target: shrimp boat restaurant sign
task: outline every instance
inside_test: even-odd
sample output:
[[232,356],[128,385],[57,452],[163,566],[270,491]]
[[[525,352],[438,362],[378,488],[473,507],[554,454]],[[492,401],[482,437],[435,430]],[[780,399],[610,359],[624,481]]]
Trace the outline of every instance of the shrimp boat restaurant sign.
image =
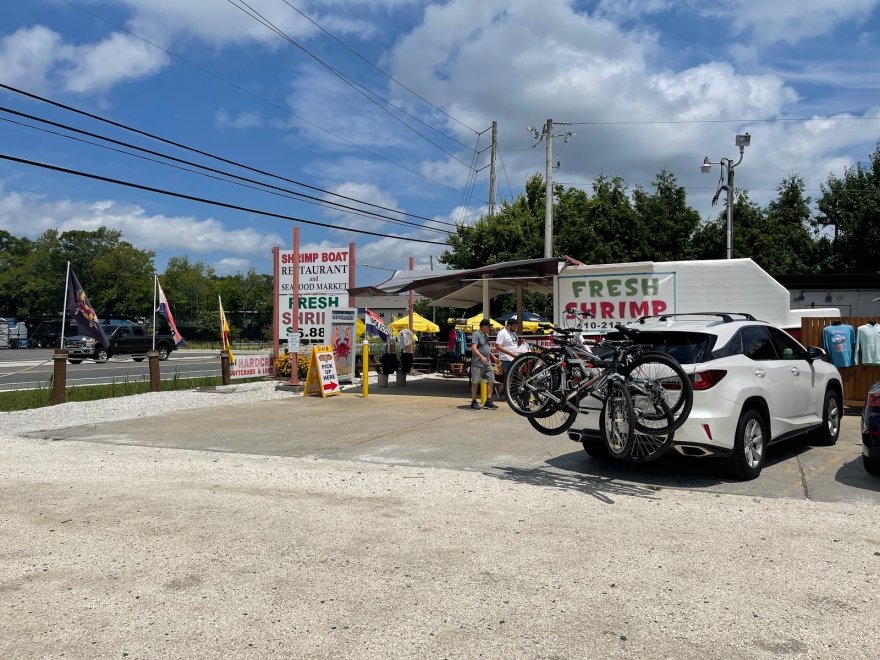
[[[341,308],[347,308],[349,304],[349,275],[352,271],[351,255],[348,248],[328,248],[318,251],[300,252],[299,275],[299,333],[302,340],[307,343],[325,344],[329,341],[328,328],[331,324],[331,310]],[[278,250],[279,298],[277,306],[279,341],[286,341],[288,332],[292,332],[293,316],[293,270],[294,254],[292,250]]]
[[564,271],[557,277],[557,299],[562,320],[572,317],[572,312],[589,312],[593,317],[585,322],[585,327],[593,329],[612,328],[617,324],[625,324],[636,320],[641,317],[675,312],[676,292],[676,274],[672,272],[618,272],[611,274],[568,274]]
[[318,394],[322,397],[337,395],[341,394],[333,350],[331,346],[313,346],[304,389],[304,396]]

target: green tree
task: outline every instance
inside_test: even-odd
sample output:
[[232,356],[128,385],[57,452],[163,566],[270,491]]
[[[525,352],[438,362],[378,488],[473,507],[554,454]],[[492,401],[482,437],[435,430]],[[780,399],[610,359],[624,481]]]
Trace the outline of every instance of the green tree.
[[593,184],[593,196],[589,199],[583,191],[572,189],[566,195],[560,196],[559,208],[564,211],[559,218],[558,229],[554,232],[558,251],[586,263],[608,263],[632,261],[646,254],[649,238],[642,229],[639,219],[632,205],[625,181],[619,177],[608,178],[602,175]]
[[754,251],[760,256],[756,260],[764,269],[773,274],[804,274],[818,271],[818,263],[816,257],[816,243],[811,232],[812,213],[810,208],[811,198],[804,196],[804,180],[795,174],[785,178],[779,185],[777,198],[771,202],[764,211],[766,230],[760,234],[753,236]]
[[633,203],[640,227],[650,235],[648,254],[638,257],[656,261],[673,261],[687,258],[690,239],[701,223],[699,213],[687,205],[685,189],[677,184],[677,179],[673,174],[664,169],[656,175],[653,185],[655,191],[651,194],[638,187],[633,193]]
[[11,316],[16,315],[23,316],[26,299],[23,289],[25,280],[22,266],[26,257],[34,248],[33,242],[25,238],[18,238],[7,231],[0,229],[0,316]]
[[540,257],[543,253],[543,184],[540,176],[536,175],[526,182],[526,193],[517,197],[513,202],[504,202],[493,217],[483,216],[472,225],[459,224],[447,240],[451,248],[440,254],[439,261],[455,269],[477,268],[485,265],[499,262]]
[[[169,259],[164,273],[160,276],[164,290],[172,304],[175,315],[179,325],[194,327],[199,335],[210,336],[219,334],[218,307],[216,277],[214,269],[201,261],[192,261],[185,255],[180,257],[173,257]],[[228,306],[224,301],[224,310]]]
[[154,294],[154,252],[139,250],[126,241],[117,241],[95,255],[91,264],[89,281],[87,291],[95,295],[93,302],[101,318],[120,316],[151,319]]
[[833,272],[880,273],[880,144],[878,142],[866,165],[860,162],[853,167],[846,168],[842,177],[831,174],[826,183],[820,186],[822,194],[817,203],[819,214],[817,218],[817,225],[834,227],[835,236],[831,253],[825,261],[825,268]]
[[[763,267],[762,256],[754,248],[754,238],[766,231],[766,225],[762,209],[750,199],[747,191],[740,190],[736,194],[733,208],[732,229],[733,238],[732,253],[733,258],[750,257]],[[692,236],[690,254],[694,259],[721,259],[726,257],[726,242],[727,212],[726,208],[719,212],[716,218],[700,226]]]

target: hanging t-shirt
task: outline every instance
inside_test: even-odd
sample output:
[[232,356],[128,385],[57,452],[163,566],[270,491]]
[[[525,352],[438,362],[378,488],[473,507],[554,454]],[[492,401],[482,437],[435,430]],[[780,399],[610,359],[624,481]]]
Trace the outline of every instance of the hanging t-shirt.
[[869,323],[858,327],[855,349],[855,364],[876,365],[880,365],[880,323]]
[[853,366],[853,350],[855,342],[855,330],[851,325],[845,324],[832,324],[823,329],[823,339],[824,347],[828,354],[830,360],[836,367],[848,367]]

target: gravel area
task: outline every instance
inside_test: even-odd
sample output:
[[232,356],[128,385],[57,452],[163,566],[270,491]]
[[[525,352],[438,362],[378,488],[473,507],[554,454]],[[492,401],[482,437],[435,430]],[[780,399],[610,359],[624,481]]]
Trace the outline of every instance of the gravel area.
[[[118,421],[167,414],[169,410],[176,411],[226,406],[281,399],[302,395],[294,390],[277,389],[278,381],[235,384],[208,388],[151,393],[83,402],[69,402],[61,405],[11,412],[0,412],[0,436],[11,435],[113,421]],[[357,390],[362,386],[358,378],[354,384],[343,386],[343,391]],[[423,375],[410,375],[409,380],[415,380],[424,377]],[[377,383],[375,374],[370,377],[370,384]]]
[[224,406],[298,396],[295,392],[276,390],[276,382],[257,382],[238,385],[221,386],[210,390],[188,390],[160,392],[82,402],[70,402],[55,406],[0,413],[0,435],[15,435],[34,431],[64,428],[79,425],[140,418],[164,414],[171,410],[175,411]]

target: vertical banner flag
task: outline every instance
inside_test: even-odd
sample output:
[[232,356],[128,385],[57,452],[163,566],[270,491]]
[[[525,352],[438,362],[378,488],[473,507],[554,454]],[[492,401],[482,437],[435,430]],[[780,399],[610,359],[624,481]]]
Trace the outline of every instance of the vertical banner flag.
[[390,334],[389,329],[378,315],[366,308],[365,313],[365,324],[367,333],[377,336],[383,341],[388,341]]
[[229,333],[230,331],[222,305],[222,301],[218,295],[220,323],[220,327],[222,350],[228,351],[229,359],[232,364],[236,362],[235,357],[231,348],[231,343],[229,337]]
[[157,278],[156,282],[158,289],[158,307],[157,311],[164,317],[170,328],[177,347],[186,346],[186,341],[178,330],[166,296]]
[[80,334],[92,337],[105,348],[109,347],[110,343],[106,336],[95,312],[88,299],[73,270],[69,268],[69,277],[67,295],[67,312],[77,323]]

